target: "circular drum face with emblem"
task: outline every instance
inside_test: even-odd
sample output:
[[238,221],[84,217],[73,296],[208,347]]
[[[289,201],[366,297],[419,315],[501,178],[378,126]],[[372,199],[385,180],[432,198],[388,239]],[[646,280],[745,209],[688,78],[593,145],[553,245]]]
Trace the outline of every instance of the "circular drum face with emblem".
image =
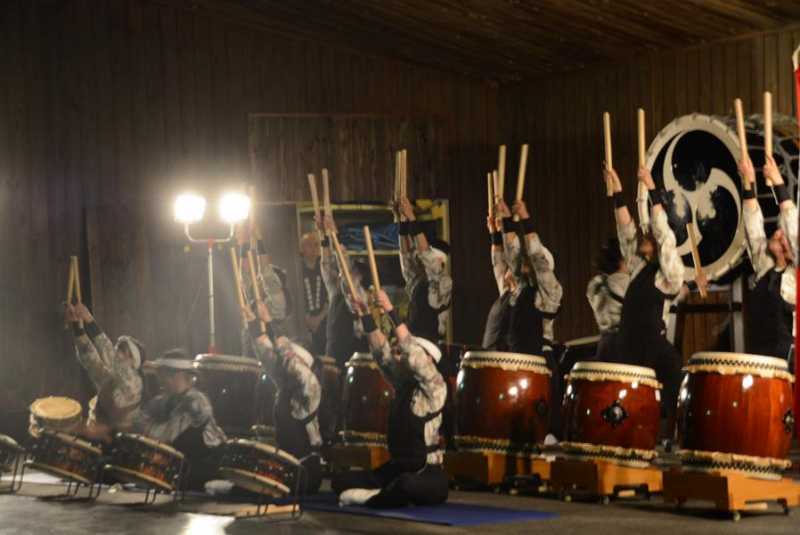
[[164,492],[172,492],[176,490],[183,465],[184,455],[167,444],[136,434],[119,433],[114,439],[111,463],[105,465],[104,472],[123,482],[133,483],[143,487]]
[[341,370],[337,367],[335,359],[325,356],[319,357],[318,374],[322,390],[321,402],[319,408],[319,422],[321,434],[324,442],[328,444],[333,443],[337,436],[338,427],[342,396],[341,393]]
[[102,451],[88,442],[75,436],[47,429],[43,429],[33,444],[31,451],[30,459],[26,462],[26,466],[79,484],[90,485],[97,480],[98,470]]
[[465,451],[488,451],[510,453],[532,453],[543,440],[547,432],[550,412],[550,372],[547,367],[545,358],[531,355],[490,351],[470,351],[463,358],[457,380],[456,401],[456,448]]
[[703,471],[736,470],[751,476],[768,479],[780,478],[783,471],[792,464],[787,460],[794,426],[792,382],[795,378],[789,373],[786,361],[776,358],[734,353],[704,352],[693,355],[687,366],[688,373],[680,389],[678,405],[678,437],[680,448],[679,455],[684,468]]
[[263,373],[261,364],[258,360],[246,357],[211,354],[200,354],[195,359],[194,365],[197,370],[197,388],[207,395],[213,407],[215,419],[226,433],[233,436],[249,435],[253,426],[262,423],[264,405],[260,399],[264,390],[261,384]]
[[249,440],[235,439],[225,443],[219,470],[220,475],[240,487],[255,493],[281,498],[294,493],[300,461],[290,454],[271,445]]
[[340,435],[346,444],[364,444],[385,445],[390,407],[394,396],[394,389],[386,380],[371,355],[367,353],[355,353],[346,364],[346,375],[343,387],[343,413],[344,419]]
[[562,406],[563,420],[565,424],[565,439],[561,444],[563,451],[570,457],[602,460],[630,466],[646,466],[656,455],[655,451],[660,421],[660,385],[657,381],[655,371],[650,368],[603,362],[577,362],[570,372]]
[[736,133],[722,120],[707,115],[693,114],[674,119],[656,136],[647,152],[647,164],[657,185],[667,191],[667,211],[669,224],[675,234],[678,251],[685,267],[685,280],[694,280],[695,274],[687,225],[694,225],[699,256],[704,270],[709,280],[717,280],[739,263],[745,246],[741,194],[741,183],[737,168],[739,149]]

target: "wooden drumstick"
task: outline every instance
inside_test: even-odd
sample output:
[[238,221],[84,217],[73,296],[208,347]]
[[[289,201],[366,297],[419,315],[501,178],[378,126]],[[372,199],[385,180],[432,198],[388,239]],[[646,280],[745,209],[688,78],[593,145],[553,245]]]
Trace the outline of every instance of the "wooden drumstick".
[[748,156],[748,149],[746,140],[746,136],[744,124],[744,117],[742,100],[739,98],[734,99],[734,106],[736,118],[737,133],[740,146],[740,159],[745,160]]
[[695,231],[695,222],[689,222],[686,227],[690,239],[691,249],[691,253],[694,265],[695,273],[695,281],[702,298],[707,298],[708,296],[707,289],[708,281],[702,266],[699,253]]
[[499,201],[500,197],[499,196],[499,181],[498,172],[499,171],[495,170],[491,172],[492,176],[493,187],[494,199],[495,206]]
[[67,294],[66,301],[67,304],[72,304],[74,292],[75,273],[74,269],[75,267],[72,258],[74,257],[70,257],[69,265],[68,284]]
[[401,149],[401,198],[408,198],[408,188],[407,190],[408,182],[407,153],[407,149]]
[[[773,155],[773,138],[772,127],[773,123],[772,116],[772,96],[770,91],[764,91],[764,109],[763,113],[764,117],[764,148],[765,158]],[[772,181],[765,177],[766,182],[768,186],[773,187]]]
[[611,131],[610,116],[609,112],[604,112],[603,115],[604,139],[605,159],[606,170],[611,170],[613,167],[612,142],[611,137]]
[[488,204],[488,214],[490,217],[493,216],[494,212],[493,174],[494,173],[489,172],[487,175],[487,182]]
[[346,257],[342,250],[340,243],[336,234],[332,232],[331,237],[333,242],[335,251],[337,255],[345,281],[353,299],[356,300],[356,293],[347,261]]
[[370,267],[372,278],[373,288],[378,293],[381,289],[379,275],[377,267],[376,259],[373,247],[371,232],[368,226],[364,226],[363,229],[364,237],[367,248]]
[[645,111],[640,108],[637,111],[637,121],[638,143],[638,149],[639,167],[646,167],[646,143],[645,120]]
[[498,188],[496,189],[496,193],[499,198],[504,198],[505,171],[506,165],[506,145],[500,145],[499,149],[498,160]]
[[317,221],[321,221],[320,207],[316,182],[314,174],[308,174],[308,181],[311,193],[312,200],[314,211],[315,216],[317,219]]
[[329,217],[332,216],[332,208],[331,203],[330,192],[329,177],[327,168],[322,168],[323,192],[323,198],[324,214]]
[[74,265],[73,269],[74,271],[74,294],[77,300],[77,303],[82,303],[82,298],[81,285],[79,265],[78,256],[72,256],[71,258]]
[[394,176],[394,186],[393,199],[395,203],[399,202],[401,195],[401,189],[400,185],[401,181],[400,158],[400,151],[396,151],[395,154],[394,165],[395,163]]
[[[529,144],[522,144],[521,150],[518,174],[517,186],[515,200],[519,201],[523,200],[525,183]],[[515,221],[519,221],[519,216],[515,214],[513,218]]]
[[[253,295],[256,302],[256,306],[262,299],[261,293],[256,274],[256,266],[252,249],[247,250],[247,254],[249,265],[249,271],[253,288]],[[262,333],[266,332],[266,326],[262,320],[260,323]]]

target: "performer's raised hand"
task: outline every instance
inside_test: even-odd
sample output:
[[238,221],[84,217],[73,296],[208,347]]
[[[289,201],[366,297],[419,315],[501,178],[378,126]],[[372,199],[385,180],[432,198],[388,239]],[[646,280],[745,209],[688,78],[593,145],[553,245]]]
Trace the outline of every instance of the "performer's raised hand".
[[749,157],[742,158],[738,163],[738,168],[742,181],[744,189],[747,190],[751,190],[756,179],[755,170],[751,160]]
[[241,311],[243,319],[248,323],[253,321],[257,318],[249,305],[241,306]]
[[256,310],[258,319],[266,324],[271,322],[272,318],[269,311],[267,305],[262,301],[257,301],[256,306]]
[[655,190],[656,188],[655,183],[652,177],[650,170],[643,166],[640,166],[637,172],[637,179],[641,182],[646,186],[648,190]]
[[415,221],[415,216],[413,206],[407,198],[404,197],[399,200],[399,208],[401,215],[409,221]]
[[65,306],[65,322],[69,324],[78,322],[79,318],[74,306],[68,302]]
[[329,234],[333,234],[337,233],[336,223],[331,215],[323,215],[323,226],[325,233]]
[[487,228],[490,235],[495,233],[499,231],[499,229],[496,221],[493,215],[488,215],[486,220],[487,224]]
[[[610,198],[614,193],[622,192],[622,187],[621,182],[617,173],[613,168],[609,169],[604,166],[603,167],[603,177],[606,182],[607,186],[607,194]],[[609,186],[611,192],[609,195],[608,191]]]
[[375,292],[375,298],[378,305],[382,308],[385,313],[389,313],[393,310],[393,306],[388,296],[385,291],[382,289]]
[[519,199],[514,202],[512,209],[513,214],[517,216],[522,220],[529,219],[530,215],[527,208],[526,204],[523,200]]
[[88,309],[83,303],[77,303],[74,308],[79,320],[83,321],[85,323],[89,323],[94,322],[94,317]]
[[496,216],[503,219],[512,217],[511,211],[506,203],[503,199],[499,199],[497,203],[495,208],[495,212]]
[[766,159],[763,171],[764,178],[767,183],[773,186],[779,186],[784,185],[784,181],[772,155],[766,155]]

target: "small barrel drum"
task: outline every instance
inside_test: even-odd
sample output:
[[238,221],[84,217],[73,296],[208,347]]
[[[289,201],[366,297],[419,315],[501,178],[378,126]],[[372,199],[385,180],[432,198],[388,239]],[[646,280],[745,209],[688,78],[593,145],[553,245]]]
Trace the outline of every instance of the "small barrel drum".
[[300,461],[290,454],[271,445],[244,439],[233,439],[225,443],[219,470],[220,476],[249,491],[278,498],[285,497],[294,493],[299,468],[301,465]]
[[735,353],[713,352],[701,352],[692,356],[687,365],[687,374],[680,388],[677,413],[679,450],[678,454],[685,469],[704,471],[737,470],[749,476],[767,479],[777,479],[790,464],[788,457],[794,425],[792,382],[795,378],[789,373],[786,361],[776,358]]
[[82,407],[76,400],[69,398],[52,396],[35,400],[30,406],[30,421],[29,432],[34,437],[38,437],[42,429],[48,429],[63,432],[68,434],[76,432],[82,423]]
[[490,351],[470,351],[463,358],[457,380],[456,403],[456,432],[455,441],[457,449],[465,451],[487,451],[509,453],[530,453],[535,451],[538,444],[542,442],[547,432],[550,415],[550,375],[545,358],[531,355]]
[[178,488],[178,480],[183,469],[184,455],[167,444],[136,434],[118,433],[114,440],[111,463],[104,466],[105,473],[120,481],[134,484],[159,491],[172,492]]
[[263,388],[261,384],[263,373],[261,364],[258,360],[246,357],[210,354],[200,354],[195,359],[194,365],[197,370],[197,388],[207,395],[213,407],[216,421],[226,433],[233,436],[242,435],[250,435],[253,425],[262,424],[263,406],[261,399]]
[[26,452],[13,438],[3,434],[0,434],[0,474],[12,470],[18,457]]
[[32,447],[29,460],[24,464],[28,467],[80,484],[89,485],[97,482],[102,451],[88,442],[74,436],[45,428],[41,430]]
[[657,443],[660,418],[660,385],[652,368],[604,362],[577,362],[568,376],[562,408],[562,416],[565,423],[565,439],[561,444],[563,451],[570,457],[603,460],[633,467],[646,467],[656,456],[655,447]]
[[346,444],[362,444],[385,445],[390,406],[394,396],[394,389],[383,376],[372,356],[367,353],[355,353],[346,364],[346,374],[343,390],[343,423],[340,435]]
[[330,444],[336,440],[342,396],[341,391],[341,371],[336,364],[335,359],[325,356],[318,358],[317,372],[322,388],[322,396],[319,408],[319,422],[323,443]]

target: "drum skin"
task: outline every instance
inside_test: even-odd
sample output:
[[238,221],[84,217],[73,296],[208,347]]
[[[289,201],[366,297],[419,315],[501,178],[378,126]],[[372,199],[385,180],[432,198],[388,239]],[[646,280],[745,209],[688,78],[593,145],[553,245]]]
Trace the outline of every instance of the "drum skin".
[[[714,452],[781,461],[788,458],[794,423],[792,386],[788,372],[764,373],[765,367],[774,364],[781,370],[787,370],[785,361],[768,357],[752,356],[758,368],[748,368],[742,354],[724,353],[697,353],[690,360],[687,367],[688,373],[681,387],[678,404],[678,439],[681,449],[690,452]],[[687,462],[696,465],[696,458]],[[690,453],[687,457],[698,457]],[[686,460],[686,453],[681,456]]]
[[224,446],[219,470],[221,476],[231,480],[238,486],[257,493],[280,497],[291,494],[294,490],[300,461],[288,453],[270,445],[248,440],[236,439],[227,441]]
[[[267,402],[263,399],[266,389],[262,382],[263,371],[260,363],[255,359],[225,355],[202,354],[195,357],[195,367],[197,371],[197,388],[207,395],[213,407],[215,419],[226,433],[232,436],[249,435],[253,426],[264,423],[263,418]],[[272,403],[269,408],[270,415]]]
[[337,367],[335,359],[328,357],[322,357],[319,359],[318,374],[322,390],[321,402],[319,408],[319,422],[321,434],[324,442],[328,444],[333,443],[337,436],[342,397],[341,380],[341,370]]
[[550,397],[549,374],[544,357],[492,351],[470,351],[463,358],[457,380],[456,403],[456,445],[459,450],[516,452],[532,451],[543,441],[548,429],[551,406]]
[[[565,424],[564,442],[647,451],[653,451],[657,443],[660,418],[660,390],[653,384],[644,384],[640,381],[624,379],[625,370],[639,367],[616,365],[611,363],[579,362],[573,370],[590,365],[591,369],[600,370],[607,368],[606,379],[583,377],[578,373],[572,373],[568,376],[565,394],[562,405],[562,413]],[[623,372],[618,379],[614,378],[614,369]],[[611,456],[608,449],[606,455],[613,461]],[[651,369],[653,382],[656,375]]]
[[345,442],[351,444],[366,443],[385,444],[390,407],[394,396],[394,389],[386,380],[371,355],[364,353],[356,353],[346,364],[346,374],[342,392],[343,416],[342,430],[340,434]]
[[87,485],[96,482],[102,450],[75,436],[44,429],[35,441],[31,450],[30,460],[26,461],[26,465],[41,471],[79,483]]

